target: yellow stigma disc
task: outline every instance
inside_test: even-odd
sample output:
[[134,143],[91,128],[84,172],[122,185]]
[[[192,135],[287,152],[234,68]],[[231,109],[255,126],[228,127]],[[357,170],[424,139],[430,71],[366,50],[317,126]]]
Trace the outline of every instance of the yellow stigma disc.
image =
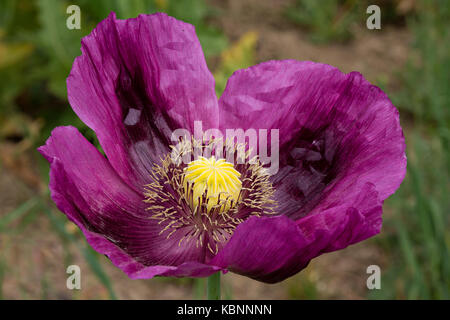
[[231,163],[227,162],[223,159],[216,160],[214,156],[210,158],[201,157],[197,160],[190,162],[185,169],[184,178],[184,187],[187,199],[192,188],[192,201],[193,209],[202,203],[202,196],[205,195],[207,203],[207,209],[208,213],[213,207],[220,205],[220,212],[225,212],[231,208],[231,200],[235,204],[238,199],[242,185],[240,178],[240,174]]

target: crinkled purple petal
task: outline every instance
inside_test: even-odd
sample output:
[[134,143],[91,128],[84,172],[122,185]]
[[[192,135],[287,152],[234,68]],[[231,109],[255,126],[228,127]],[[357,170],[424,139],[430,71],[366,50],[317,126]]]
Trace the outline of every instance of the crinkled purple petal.
[[223,269],[216,266],[206,265],[195,261],[189,262],[184,262],[177,266],[158,265],[150,266],[146,266],[140,263],[131,257],[129,255],[99,234],[88,231],[84,227],[79,225],[85,236],[89,244],[98,252],[107,255],[114,265],[122,270],[132,279],[149,279],[158,276],[187,277],[206,277]]
[[52,133],[46,144],[38,149],[50,163],[50,187],[52,199],[61,211],[82,230],[87,240],[95,250],[108,256],[116,266],[120,268],[132,278],[152,277],[156,275],[187,276],[206,276],[220,269],[198,262],[204,254],[202,249],[186,245],[178,246],[179,239],[173,237],[169,239],[160,235],[161,228],[146,209],[143,196],[132,189],[121,179],[108,162],[74,127],[58,127]]
[[358,73],[344,74],[332,66],[309,62],[287,61],[271,61],[237,72],[230,78],[226,89],[219,102],[221,128],[264,129],[279,129],[280,145],[280,170],[272,178],[279,213],[292,219],[290,223],[283,219],[267,218],[250,220],[240,225],[229,242],[213,261],[218,265],[262,281],[276,282],[292,275],[304,268],[311,259],[325,252],[337,250],[377,234],[382,227],[382,202],[397,189],[405,176],[406,168],[405,144],[397,110],[382,91],[369,83]]
[[222,250],[217,254],[210,264],[226,268],[233,272],[250,277],[257,280],[272,283],[280,281],[294,274],[307,266],[310,259],[314,255],[310,247],[310,241],[301,231],[294,221],[284,216],[278,216],[274,217],[251,217],[237,227],[232,237]]
[[362,190],[360,199],[351,208],[344,205],[323,211],[314,215],[310,215],[296,222],[283,215],[272,217],[252,217],[237,227],[231,239],[210,263],[251,278],[264,282],[273,283],[281,281],[297,273],[307,266],[310,260],[323,253],[344,248],[351,244],[361,241],[379,232],[381,227],[381,204],[373,185],[367,184]]
[[135,19],[117,20],[113,12],[109,17],[100,23],[89,35],[82,39],[82,55],[75,60],[72,70],[67,80],[69,102],[76,113],[88,126],[94,130],[112,166],[127,183],[137,191],[141,191],[144,184],[148,183],[149,170],[161,155],[168,152],[172,130],[179,128],[184,128],[193,131],[194,120],[202,120],[204,128],[217,127],[218,119],[217,101],[214,89],[214,79],[207,67],[201,47],[192,25],[179,21],[162,13],[150,15],[140,15]]
[[303,62],[289,60],[266,62],[253,67],[235,72],[229,81],[220,101],[220,128],[267,129],[279,129],[280,143],[280,169],[272,179],[273,185],[277,191],[276,198],[279,204],[279,211],[295,219],[345,202],[350,206],[358,192],[366,183],[374,184],[381,200],[385,199],[398,188],[406,172],[405,144],[397,110],[382,91],[365,80],[361,74],[354,72],[346,74],[331,66],[312,62]]

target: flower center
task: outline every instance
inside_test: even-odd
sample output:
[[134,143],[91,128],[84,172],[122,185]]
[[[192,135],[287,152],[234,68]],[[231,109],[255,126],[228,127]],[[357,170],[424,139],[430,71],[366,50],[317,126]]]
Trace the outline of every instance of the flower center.
[[191,161],[184,170],[184,184],[185,196],[194,212],[196,207],[202,205],[206,206],[208,212],[213,208],[218,208],[220,212],[226,212],[238,202],[242,186],[240,178],[241,174],[234,168],[233,164],[227,162],[223,159],[216,160],[214,156],[210,158],[201,157],[197,160]]
[[[274,191],[269,176],[257,158],[254,162],[250,160],[250,152],[245,152],[244,157],[239,159],[235,151],[242,150],[243,145],[237,143],[231,146],[224,146],[219,142],[212,141],[205,142],[193,140],[181,140],[166,157],[161,159],[161,164],[154,164],[150,173],[150,183],[145,185],[144,192],[146,207],[149,213],[149,218],[158,220],[157,224],[160,228],[160,235],[165,235],[167,239],[172,237],[178,240],[178,246],[192,246],[205,248],[205,256],[215,255],[231,237],[236,227],[251,216],[266,216],[276,214],[277,202],[273,199]],[[212,150],[218,150],[217,146],[223,148],[222,154],[233,155],[233,164],[220,157],[200,157],[196,160],[191,161],[193,155],[200,149],[201,153],[210,155]]]

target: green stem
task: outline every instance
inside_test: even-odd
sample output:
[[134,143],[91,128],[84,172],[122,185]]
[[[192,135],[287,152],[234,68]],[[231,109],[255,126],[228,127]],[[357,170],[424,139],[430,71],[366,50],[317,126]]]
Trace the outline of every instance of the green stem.
[[220,300],[220,295],[221,291],[220,284],[220,272],[217,272],[209,277],[207,283],[207,296],[208,300]]

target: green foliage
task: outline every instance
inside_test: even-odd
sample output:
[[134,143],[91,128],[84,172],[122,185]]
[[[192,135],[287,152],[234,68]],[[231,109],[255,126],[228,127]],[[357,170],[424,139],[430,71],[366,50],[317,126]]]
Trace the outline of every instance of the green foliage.
[[360,27],[365,28],[366,24],[366,20],[369,16],[366,11],[369,5],[376,4],[381,8],[382,29],[388,24],[393,24],[400,25],[404,23],[405,17],[401,9],[401,1],[391,0],[380,1],[360,0],[323,0],[319,1],[313,0],[296,0],[293,5],[289,7],[285,10],[285,14],[288,19],[306,31],[310,39],[314,42],[321,44],[331,42],[344,43],[352,39],[354,30]]
[[66,218],[58,215],[55,215],[50,207],[49,207],[46,202],[44,198],[40,204],[42,209],[52,224],[55,230],[60,236],[63,241],[69,242],[77,245],[79,249],[82,253],[86,261],[97,278],[104,286],[108,291],[110,298],[114,300],[117,299],[116,295],[113,289],[111,281],[109,277],[98,260],[100,255],[91,248],[87,243],[83,242],[82,244],[77,240],[75,236],[68,232],[65,227]]
[[288,280],[287,294],[289,299],[296,300],[312,300],[319,299],[319,296],[315,281],[311,279],[311,273],[306,270],[299,275],[292,278]]
[[421,7],[417,10],[422,13],[415,19],[411,19],[410,24],[415,36],[413,45],[416,53],[415,59],[411,59],[407,68],[401,75],[405,88],[400,93],[396,101],[401,108],[412,113],[416,123],[426,125],[433,129],[433,134],[440,136],[448,154],[450,137],[450,71],[450,3],[446,1],[421,1]]
[[212,26],[207,24],[208,17],[216,16],[216,12],[211,7],[207,6],[205,0],[171,0],[167,2],[167,8],[166,12],[170,15],[183,21],[193,24],[196,28],[196,32],[202,45],[206,57],[214,56],[219,54],[227,47],[228,43],[227,39],[218,28]]
[[14,221],[19,219],[30,211],[30,209],[31,209],[38,204],[38,198],[35,197],[30,199],[14,210],[0,217],[0,232],[4,232],[6,230],[10,223]]
[[294,6],[286,10],[286,16],[295,23],[307,29],[310,33],[311,40],[317,42],[322,43],[331,41],[344,42],[350,39],[352,35],[350,28],[355,21],[362,16],[362,6],[358,6],[358,1],[352,0],[341,1],[331,0],[315,1],[317,0],[297,0]]
[[393,209],[395,214],[386,219],[385,227],[394,232],[384,240],[391,253],[392,264],[387,274],[388,281],[383,281],[384,289],[379,292],[375,292],[370,296],[377,298],[450,299],[450,203],[449,196],[450,166],[449,134],[450,116],[449,110],[450,102],[450,24],[450,4],[446,1],[422,1],[418,10],[420,15],[409,23],[414,33],[414,56],[401,75],[404,85],[402,90],[393,97],[394,102],[405,114],[409,111],[416,130],[411,130],[406,126],[406,142],[408,146],[408,170],[406,178],[397,194],[387,201],[387,205]]
[[64,100],[67,98],[65,80],[69,72],[75,57],[81,54],[80,47],[80,40],[83,35],[82,31],[76,29],[72,30],[65,28],[67,16],[65,12],[68,4],[62,1],[56,2],[52,0],[38,0],[39,16],[40,28],[36,35],[35,41],[35,45],[41,49],[46,56],[46,65],[42,71],[43,76],[50,75],[48,79],[49,90],[54,94]]

